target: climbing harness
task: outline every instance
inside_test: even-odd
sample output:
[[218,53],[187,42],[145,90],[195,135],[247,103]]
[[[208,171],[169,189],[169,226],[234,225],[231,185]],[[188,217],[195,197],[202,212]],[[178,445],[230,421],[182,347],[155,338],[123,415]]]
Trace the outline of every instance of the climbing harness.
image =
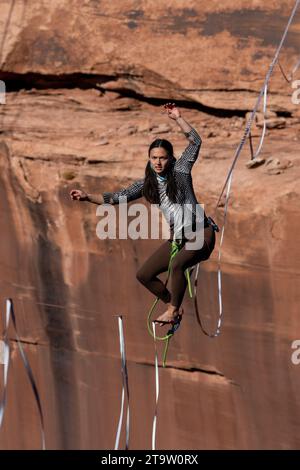
[[122,388],[121,409],[120,414],[116,436],[114,449],[117,450],[119,449],[119,443],[123,418],[124,410],[125,394],[126,390],[127,405],[126,430],[126,437],[125,450],[129,450],[129,423],[130,419],[129,410],[129,389],[127,367],[125,349],[125,345],[122,316],[120,315],[118,318],[119,335],[120,347],[121,364],[122,376]]
[[12,299],[6,299],[6,316],[4,334],[4,382],[4,388],[1,402],[0,403],[0,430],[2,425],[3,421],[4,414],[7,396],[7,387],[8,375],[10,360],[10,350],[8,336],[8,331],[11,318],[15,333],[20,354],[27,374],[31,385],[36,402],[39,414],[40,421],[41,433],[42,450],[46,450],[45,443],[44,421],[40,397],[33,374],[32,369],[29,363],[28,359],[24,350],[18,333],[15,314]]
[[217,224],[216,224],[212,218],[213,217],[208,216],[208,222],[212,227],[214,230],[215,231],[219,232],[219,228]]

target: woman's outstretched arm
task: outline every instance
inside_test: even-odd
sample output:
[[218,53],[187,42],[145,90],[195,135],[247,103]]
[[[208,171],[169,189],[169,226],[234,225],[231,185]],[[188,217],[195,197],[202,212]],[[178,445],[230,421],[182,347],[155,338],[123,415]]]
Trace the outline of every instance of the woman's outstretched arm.
[[188,145],[175,164],[175,170],[185,173],[190,173],[193,165],[198,158],[199,152],[201,146],[202,140],[200,136],[196,130],[182,117],[180,110],[176,107],[174,103],[168,103],[164,106],[168,115],[171,119],[175,120],[189,141]]
[[188,139],[189,143],[175,164],[174,170],[176,170],[185,173],[190,173],[194,164],[198,158],[202,141],[197,131],[193,128],[187,132],[183,132]]
[[84,201],[93,203],[99,205],[104,203],[104,199],[102,195],[93,195],[82,190],[76,189],[72,189],[70,192],[70,196],[72,200]]
[[192,129],[192,128],[188,122],[180,115],[175,119],[176,122],[179,126],[183,132],[184,134],[189,133]]
[[[143,196],[143,191],[144,179],[140,179],[135,181],[128,187],[122,189],[116,192],[106,192],[102,193],[104,203],[114,204],[112,205],[118,204],[121,202],[125,202],[125,198],[126,196],[126,202],[130,202],[139,198]],[[122,197],[124,199],[118,199]]]
[[125,202],[125,197],[127,198],[126,201],[129,202],[135,200],[143,196],[142,190],[143,190],[144,179],[141,179],[134,182],[128,187],[115,192],[105,192],[98,195],[94,195],[78,189],[71,189],[70,194],[71,199],[76,200],[90,202],[98,205],[106,203],[114,205],[121,202]]

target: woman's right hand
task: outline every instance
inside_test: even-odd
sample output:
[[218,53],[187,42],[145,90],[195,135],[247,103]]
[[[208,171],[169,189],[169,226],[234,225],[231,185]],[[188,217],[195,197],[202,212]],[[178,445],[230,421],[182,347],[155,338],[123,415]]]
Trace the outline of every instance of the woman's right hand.
[[165,113],[166,112],[168,116],[168,117],[174,120],[176,120],[181,117],[181,115],[180,111],[177,107],[175,103],[170,103],[170,102],[163,105]]
[[89,200],[88,199],[88,195],[85,191],[77,189],[72,189],[70,192],[70,196],[72,200],[85,201]]

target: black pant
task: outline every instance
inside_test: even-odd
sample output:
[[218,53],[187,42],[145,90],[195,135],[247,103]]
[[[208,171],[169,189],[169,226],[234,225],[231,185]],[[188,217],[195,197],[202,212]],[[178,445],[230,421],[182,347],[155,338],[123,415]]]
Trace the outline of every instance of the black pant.
[[170,257],[172,236],[161,245],[148,259],[138,271],[136,275],[137,279],[151,292],[165,303],[170,303],[178,309],[182,303],[187,284],[185,273],[184,273],[187,268],[195,265],[200,262],[208,259],[213,251],[215,244],[215,232],[210,225],[204,229],[204,242],[202,248],[197,250],[186,249],[185,242],[185,238],[183,246],[173,259],[172,262],[169,282],[171,286],[170,291],[164,286],[164,283],[156,276],[168,270]]

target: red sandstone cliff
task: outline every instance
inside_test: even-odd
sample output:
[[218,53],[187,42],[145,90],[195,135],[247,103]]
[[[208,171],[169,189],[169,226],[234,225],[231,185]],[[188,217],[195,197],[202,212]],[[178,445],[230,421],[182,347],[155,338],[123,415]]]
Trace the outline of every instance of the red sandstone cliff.
[[[176,101],[188,121],[198,130],[203,140],[200,156],[193,170],[194,188],[208,215],[212,213],[243,130],[246,115],[253,107],[268,67],[294,4],[292,0],[216,2],[182,1],[54,1],[49,4],[5,0],[1,8],[1,78],[7,85],[6,105],[0,105],[0,199],[1,207],[0,286],[2,315],[6,296],[14,298],[19,330],[36,377],[45,415],[46,447],[66,449],[104,449],[113,447],[120,403],[121,382],[117,322],[115,315],[123,313],[131,397],[131,448],[150,448],[154,398],[154,348],[146,328],[146,314],[154,298],[135,279],[136,270],[162,241],[156,240],[98,240],[96,233],[96,206],[70,201],[68,193],[72,187],[80,187],[95,193],[124,187],[143,176],[148,146],[157,135],[171,140],[178,156],[187,143],[176,125],[159,112],[163,101]],[[268,102],[272,123],[281,118],[283,127],[268,129],[261,157],[279,159],[250,170],[244,164],[250,159],[247,143],[235,170],[222,257],[224,324],[222,335],[213,341],[205,337],[198,328],[191,301],[186,297],[184,322],[170,345],[168,368],[162,371],[157,438],[158,449],[205,449],[300,448],[300,367],[291,363],[291,343],[300,337],[299,301],[300,252],[299,175],[300,106],[291,102],[292,89],[276,67],[272,78]],[[9,379],[7,408],[0,440],[0,449],[40,448],[39,423],[34,399],[11,333],[12,363]],[[202,316],[208,328],[212,329],[218,313],[216,263],[220,235],[212,257],[201,265],[198,293]],[[299,57],[300,15],[298,11],[279,60],[288,73]],[[253,125],[254,146],[258,144],[261,128]],[[218,209],[218,223],[222,223],[222,209]]]

